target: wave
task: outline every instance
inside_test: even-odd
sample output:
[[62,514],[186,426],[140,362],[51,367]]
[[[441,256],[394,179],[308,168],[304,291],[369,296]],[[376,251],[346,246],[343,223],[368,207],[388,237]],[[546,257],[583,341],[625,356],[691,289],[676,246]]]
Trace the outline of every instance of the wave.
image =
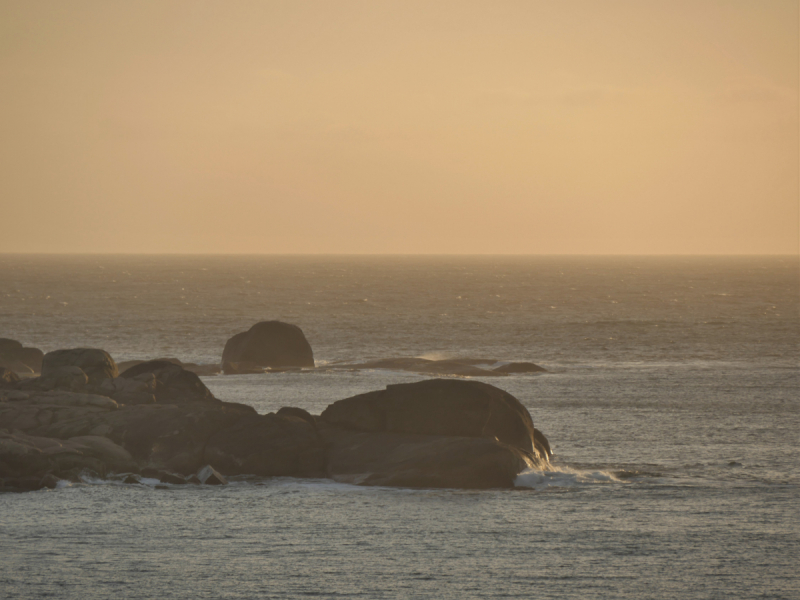
[[518,475],[515,481],[515,487],[522,488],[529,488],[541,491],[550,488],[573,488],[601,484],[625,483],[618,473],[606,471],[593,471],[576,469],[568,467],[555,467],[551,470],[545,471],[533,469],[527,469]]

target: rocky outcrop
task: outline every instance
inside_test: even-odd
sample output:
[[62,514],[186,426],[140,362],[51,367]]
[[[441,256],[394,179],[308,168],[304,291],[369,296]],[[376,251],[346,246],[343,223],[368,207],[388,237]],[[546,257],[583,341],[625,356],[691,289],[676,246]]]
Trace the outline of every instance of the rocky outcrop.
[[4,367],[17,373],[25,375],[39,372],[41,368],[43,356],[43,352],[37,348],[29,347],[25,347],[18,341],[7,338],[0,338],[0,368]]
[[285,414],[269,414],[241,421],[233,426],[220,431],[210,438],[205,448],[204,459],[227,475],[252,474],[264,476],[324,477],[325,451],[323,441],[314,425],[303,418]]
[[27,435],[65,440],[75,437],[91,435],[105,437],[127,450],[138,464],[187,474],[193,473],[204,464],[203,455],[206,444],[212,435],[245,419],[259,417],[252,407],[231,403],[203,403],[120,405],[113,399],[100,395],[60,391],[32,392],[14,390],[0,392],[0,428],[10,432],[20,432]]
[[78,367],[88,376],[88,383],[95,385],[99,384],[105,379],[117,377],[119,373],[116,363],[108,353],[99,349],[77,348],[73,349],[55,350],[44,355],[41,372],[43,379],[51,376],[64,367]]
[[320,417],[320,431],[329,444],[327,475],[333,479],[366,485],[396,485],[412,487],[444,487],[477,488],[512,487],[515,476],[526,467],[546,465],[550,456],[541,443],[536,441],[536,431],[527,409],[513,396],[491,385],[474,381],[452,380],[429,380],[410,384],[390,385],[384,390],[364,394],[336,402],[328,407]]
[[313,351],[301,329],[295,325],[285,323],[278,321],[265,321],[253,325],[248,331],[236,334],[228,340],[224,348],[222,358],[223,369],[225,373],[253,372],[259,367],[314,367]]
[[390,385],[384,390],[363,394],[333,403],[321,414],[321,419],[331,424],[362,431],[487,438],[494,439],[527,452],[534,452],[534,426],[527,409],[512,395],[491,385],[476,381],[435,379],[407,384]]
[[[487,383],[459,380],[431,380],[399,385],[334,402],[318,418],[299,408],[285,407],[274,413],[259,416],[251,406],[217,400],[195,374],[169,361],[149,361],[130,368],[121,376],[91,380],[81,366],[60,364],[47,367],[41,378],[22,380],[9,375],[0,386],[0,489],[35,489],[53,484],[53,478],[76,478],[82,470],[102,475],[113,473],[137,473],[169,483],[224,483],[225,477],[238,475],[322,477],[363,485],[480,489],[513,486],[516,475],[527,466],[546,467],[550,452],[546,438],[534,426],[528,411],[513,396]],[[97,360],[80,362],[87,368],[106,363],[101,356]],[[138,475],[125,480],[140,483]]]
[[196,374],[166,360],[154,360],[135,365],[121,374],[120,379],[152,384],[155,401],[165,403],[210,402],[219,402]]
[[[176,358],[160,358],[155,360],[170,362],[181,367],[186,370],[198,375],[207,376],[219,374],[221,371],[221,366],[218,364],[200,364],[188,362],[183,362]],[[150,360],[130,360],[117,363],[120,374],[133,367],[149,361]]]
[[531,455],[493,439],[445,436],[430,436],[410,434],[357,432],[322,423],[319,429],[329,446],[326,476],[337,481],[360,485],[423,488],[450,488],[473,489],[511,488],[518,473],[530,466],[541,465]]
[[[28,435],[19,431],[11,433],[0,429],[0,487],[18,487],[37,489],[32,480],[41,479],[48,475],[61,479],[75,478],[79,473],[88,470],[101,475],[111,472],[123,472],[138,468],[132,457],[126,450],[105,437],[89,435],[61,439],[50,437]],[[37,487],[44,487],[45,483]]]

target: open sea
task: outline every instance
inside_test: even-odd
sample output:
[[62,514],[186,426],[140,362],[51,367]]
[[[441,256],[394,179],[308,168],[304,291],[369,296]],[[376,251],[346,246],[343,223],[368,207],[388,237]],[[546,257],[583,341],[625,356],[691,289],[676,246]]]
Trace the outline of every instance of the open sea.
[[[551,372],[484,379],[518,397],[555,450],[554,471],[521,473],[515,490],[473,491],[366,488],[320,480],[241,478],[224,487],[127,485],[109,479],[20,494],[0,494],[0,598],[418,598],[800,599],[800,262],[797,257],[485,257],[117,256],[0,255],[0,334],[46,351],[74,347],[103,347],[118,361],[165,357],[200,363],[219,362],[226,339],[262,320],[277,319],[301,326],[313,348],[317,365],[405,356],[481,358],[539,363]],[[333,401],[395,383],[427,378],[403,371],[321,371],[203,378],[219,399],[248,403],[262,413],[297,405],[317,415]]]

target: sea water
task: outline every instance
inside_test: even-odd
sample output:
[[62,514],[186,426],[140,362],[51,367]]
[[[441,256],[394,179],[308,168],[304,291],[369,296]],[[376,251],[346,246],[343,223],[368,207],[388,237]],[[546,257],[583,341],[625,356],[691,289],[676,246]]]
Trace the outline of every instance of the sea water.
[[[318,365],[403,356],[464,357],[537,362],[550,372],[484,379],[521,399],[556,451],[553,471],[521,473],[515,490],[472,491],[365,488],[320,480],[240,477],[227,487],[124,485],[113,477],[29,493],[0,495],[0,596],[11,598],[293,598],[310,596],[353,598],[800,598],[800,470],[799,267],[797,257],[580,258],[576,257],[282,257],[38,256],[0,255],[0,334],[46,350],[83,346],[105,348],[119,361],[167,356],[200,363],[218,362],[226,339],[260,320],[278,319],[300,325],[311,343]],[[319,371],[203,378],[220,399],[248,403],[262,413],[298,405],[316,414],[337,399],[426,376],[396,371]]]

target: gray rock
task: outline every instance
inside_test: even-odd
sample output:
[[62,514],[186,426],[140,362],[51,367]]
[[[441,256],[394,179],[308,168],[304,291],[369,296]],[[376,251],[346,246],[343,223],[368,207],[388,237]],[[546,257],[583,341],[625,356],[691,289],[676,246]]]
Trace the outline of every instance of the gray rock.
[[23,346],[19,341],[7,338],[0,338],[0,360],[5,359],[11,360],[16,359],[18,353],[22,350]]
[[40,372],[44,355],[44,354],[40,349],[31,347],[23,347],[18,355],[18,360],[31,368],[35,372]]
[[[4,366],[20,374],[40,371],[43,354],[41,350],[34,348],[25,347],[18,341],[6,338],[0,338],[0,366]],[[24,368],[18,366],[24,364]]]
[[160,403],[178,404],[199,402],[206,403],[220,403],[197,375],[169,361],[159,360],[145,362],[132,367],[123,373],[119,379],[130,380],[129,389],[125,393],[134,393],[134,386],[145,384],[152,387],[152,391],[148,388],[147,393],[154,394],[156,401]]
[[58,366],[48,369],[46,374],[26,382],[26,387],[47,390],[53,390],[57,389],[76,392],[80,392],[84,390],[89,382],[89,378],[85,372],[78,366]]
[[283,415],[270,414],[242,420],[234,425],[219,431],[209,438],[204,450],[204,461],[214,464],[218,469],[229,475],[248,474],[267,476],[319,477],[324,476],[325,448],[314,424],[303,417],[287,415],[284,411]]
[[117,366],[112,357],[105,350],[97,349],[78,348],[58,350],[45,354],[42,363],[42,377],[46,377],[57,368],[68,366],[75,366],[80,368],[87,374],[90,385],[100,385],[104,379],[117,377],[119,374]]

